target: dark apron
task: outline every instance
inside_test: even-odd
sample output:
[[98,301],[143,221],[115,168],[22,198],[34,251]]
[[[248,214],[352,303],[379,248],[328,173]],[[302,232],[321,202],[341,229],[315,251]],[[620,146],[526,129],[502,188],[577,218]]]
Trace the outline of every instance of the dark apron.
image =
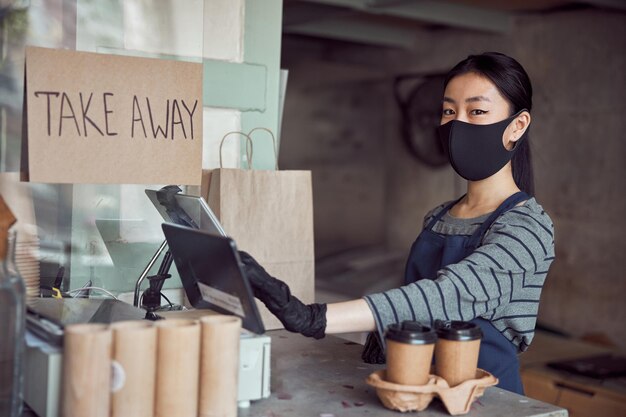
[[[483,223],[471,236],[461,235],[441,235],[432,231],[433,227],[451,207],[457,203],[460,199],[444,207],[429,223],[420,234],[412,245],[405,272],[405,285],[421,279],[435,279],[439,270],[447,265],[457,263],[471,254],[481,243],[485,233],[498,217],[521,202],[530,199],[528,195],[522,192],[518,192],[505,200]],[[478,367],[488,371],[499,379],[498,387],[523,395],[523,388],[519,372],[519,363],[517,357],[517,348],[487,320],[480,318],[476,318],[470,321],[476,324],[482,329],[483,335],[479,354]]]

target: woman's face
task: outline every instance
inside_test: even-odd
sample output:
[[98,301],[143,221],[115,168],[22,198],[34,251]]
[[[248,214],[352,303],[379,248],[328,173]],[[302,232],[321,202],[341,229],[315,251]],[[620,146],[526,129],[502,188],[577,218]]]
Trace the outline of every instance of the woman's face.
[[[470,72],[452,78],[447,85],[444,92],[441,125],[453,120],[474,124],[492,124],[508,118],[511,114],[510,104],[488,78],[476,73]],[[529,112],[523,112],[508,126],[503,135],[503,145],[508,149],[512,149],[514,143],[519,139],[530,123],[530,116]]]

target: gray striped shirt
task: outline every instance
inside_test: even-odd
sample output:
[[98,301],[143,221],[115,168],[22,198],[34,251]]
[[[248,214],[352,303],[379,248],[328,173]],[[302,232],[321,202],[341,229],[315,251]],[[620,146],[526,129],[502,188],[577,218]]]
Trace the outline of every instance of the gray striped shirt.
[[[500,216],[487,231],[480,246],[468,256],[457,263],[448,265],[437,272],[436,279],[423,279],[402,287],[364,297],[374,315],[379,334],[384,343],[383,333],[388,325],[406,320],[415,320],[432,325],[435,320],[469,320],[479,317],[489,320],[520,352],[527,349],[533,338],[541,291],[551,263],[554,259],[554,229],[552,221],[535,199],[531,198],[522,205],[514,208]],[[489,215],[468,219],[454,218],[447,213],[433,227],[434,232],[445,235],[471,235]],[[425,226],[447,203],[433,210],[425,217]]]

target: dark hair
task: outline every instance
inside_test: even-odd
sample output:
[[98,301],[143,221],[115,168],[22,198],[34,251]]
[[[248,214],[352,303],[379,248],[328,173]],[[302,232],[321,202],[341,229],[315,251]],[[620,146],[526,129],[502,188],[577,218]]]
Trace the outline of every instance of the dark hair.
[[[529,78],[523,67],[514,59],[501,53],[493,52],[486,52],[479,55],[471,55],[451,69],[444,80],[444,89],[452,78],[463,74],[473,72],[486,77],[493,82],[498,90],[507,100],[511,107],[510,116],[523,109],[532,110],[532,86]],[[524,140],[517,144],[518,148],[512,160],[512,170],[515,183],[523,191],[530,195],[534,195],[534,183],[532,162],[528,131]]]

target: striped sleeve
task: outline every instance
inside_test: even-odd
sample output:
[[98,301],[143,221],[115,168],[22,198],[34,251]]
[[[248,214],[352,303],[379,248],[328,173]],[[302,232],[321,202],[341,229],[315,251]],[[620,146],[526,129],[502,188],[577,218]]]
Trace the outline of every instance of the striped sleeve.
[[424,279],[402,287],[364,297],[374,315],[377,327],[381,335],[389,324],[409,320],[417,320],[431,325],[437,319],[468,321],[478,317],[487,319],[522,351],[530,344],[534,330],[541,291],[549,267],[554,257],[554,233],[552,223],[545,212],[535,212],[523,206],[506,213],[498,219],[486,234],[482,243],[476,250],[460,262],[448,265],[440,270],[434,280]]

